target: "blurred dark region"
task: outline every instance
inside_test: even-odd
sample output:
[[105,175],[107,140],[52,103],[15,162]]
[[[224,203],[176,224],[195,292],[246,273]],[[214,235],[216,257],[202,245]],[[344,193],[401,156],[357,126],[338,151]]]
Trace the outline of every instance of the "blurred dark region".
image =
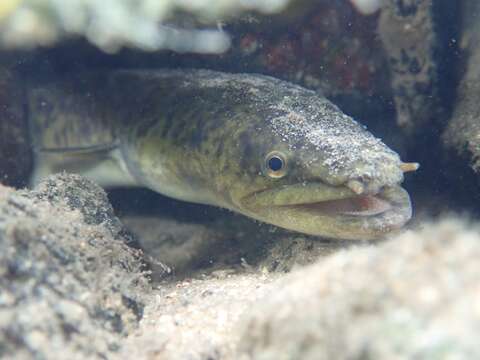
[[[224,55],[177,54],[167,51],[151,53],[125,49],[116,54],[105,54],[82,40],[71,40],[53,48],[38,49],[33,55],[18,58],[17,67],[24,76],[54,76],[93,70],[108,70],[122,68],[204,68],[234,72],[255,72],[275,76],[313,88],[324,94],[400,154],[403,160],[419,162],[421,166],[417,173],[406,173],[404,186],[410,193],[418,211],[434,216],[452,212],[467,212],[477,217],[479,210],[480,190],[477,176],[468,165],[468,160],[445,150],[440,143],[440,135],[451,113],[458,81],[461,75],[463,56],[458,47],[459,31],[459,2],[444,0],[434,1],[437,29],[442,40],[437,55],[440,59],[441,91],[445,104],[444,115],[429,127],[413,135],[406,134],[396,125],[394,104],[388,87],[389,77],[385,60],[375,29],[376,16],[361,17],[353,13],[347,2],[321,2],[308,13],[281,23],[276,17],[234,22],[224,27],[232,34],[233,48]],[[207,222],[222,216],[229,216],[229,211],[174,200],[144,189],[119,189],[110,191],[109,195],[119,215],[131,213],[156,213],[179,220]],[[317,43],[322,35],[327,48],[314,51],[308,40],[313,38]],[[354,40],[363,41],[361,49],[353,53],[349,48]],[[366,61],[376,71],[365,73]],[[318,78],[317,86],[308,82],[309,77]]]
[[213,222],[221,217],[228,216],[233,213],[231,211],[211,206],[186,202],[173,199],[144,188],[120,188],[108,190],[108,195],[116,214],[121,217],[135,215],[157,215],[163,218],[175,220],[182,222],[200,222],[204,223]]

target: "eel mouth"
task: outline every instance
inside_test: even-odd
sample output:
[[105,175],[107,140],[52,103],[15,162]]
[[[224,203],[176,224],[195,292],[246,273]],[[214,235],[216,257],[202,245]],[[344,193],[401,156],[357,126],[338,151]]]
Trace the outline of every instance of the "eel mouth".
[[285,206],[294,208],[306,212],[319,213],[329,215],[363,216],[373,216],[381,214],[393,208],[392,203],[385,199],[383,199],[378,195],[357,195],[350,198],[339,199],[335,200],[329,200],[317,202],[292,205],[283,205]]
[[376,239],[401,228],[412,216],[411,202],[408,193],[399,185],[382,188],[378,193],[370,194],[356,194],[346,186],[335,187],[320,183],[288,185],[277,189],[269,189],[251,194],[243,199],[242,203],[249,212],[250,216],[288,229],[313,235],[317,235],[334,238],[353,239]]

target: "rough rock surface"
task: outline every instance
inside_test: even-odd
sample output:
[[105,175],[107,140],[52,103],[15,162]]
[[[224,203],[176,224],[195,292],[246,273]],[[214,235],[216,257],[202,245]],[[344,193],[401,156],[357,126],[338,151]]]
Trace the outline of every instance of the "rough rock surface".
[[245,318],[237,359],[413,359],[471,359],[480,357],[480,347],[475,336],[480,330],[480,289],[478,281],[480,270],[477,259],[480,254],[480,227],[469,228],[456,221],[445,221],[439,224],[429,225],[416,232],[408,232],[381,245],[342,251],[311,266],[297,271],[272,286],[267,295]]
[[[142,247],[145,251],[147,255],[147,259],[151,260],[151,265],[154,278],[158,273],[158,271],[162,272],[165,264],[177,275],[188,273],[214,260],[220,251],[227,251],[226,246],[221,246],[227,242],[227,232],[215,231],[205,225],[194,223],[183,223],[173,220],[156,217],[146,217],[134,216],[121,219],[138,238]],[[162,262],[157,264],[157,260]]]
[[392,81],[392,88],[397,114],[397,123],[409,131],[417,130],[431,121],[436,119],[441,109],[438,90],[438,64],[435,57],[438,40],[434,26],[433,8],[434,6],[432,0],[387,0],[381,12],[378,28],[379,33],[388,56]]
[[[105,51],[112,52],[123,46],[132,46],[147,50],[170,49],[181,52],[190,51],[204,53],[216,53],[225,51],[229,45],[229,39],[225,32],[215,29],[204,30],[193,28],[201,21],[214,24],[225,17],[237,15],[243,12],[254,10],[267,13],[281,11],[286,5],[288,0],[255,0],[247,1],[225,0],[202,0],[193,2],[174,0],[161,0],[157,1],[143,0],[138,1],[124,0],[108,0],[104,1],[78,0],[61,1],[51,0],[3,0],[0,4],[0,46],[17,47],[30,47],[52,45],[60,39],[77,36],[84,36],[91,42]],[[179,26],[171,26],[174,20]],[[199,21],[192,21],[193,17]]]
[[460,43],[466,57],[465,72],[457,90],[457,99],[451,119],[447,128],[443,135],[444,143],[450,148],[454,148],[458,154],[467,155],[470,159],[470,164],[477,173],[480,171],[480,70],[480,49],[478,46],[480,39],[480,23],[479,19],[480,7],[480,3],[475,0],[467,0],[463,2],[463,31]]
[[[147,281],[141,252],[128,246],[133,240],[113,212],[102,189],[77,176],[64,174],[49,178],[32,191],[0,187],[0,357],[24,359],[128,359],[314,359],[479,358],[480,350],[475,334],[480,331],[479,284],[480,228],[456,221],[445,221],[402,234],[385,242],[352,246],[348,243],[331,244],[285,232],[271,232],[269,226],[253,232],[235,217],[224,219],[211,228],[197,225],[158,221],[168,232],[162,233],[152,220],[137,223],[136,231],[153,229],[149,242],[155,243],[154,233],[166,241],[148,256],[159,254],[184,265],[181,276],[160,277],[164,267],[159,267],[153,289]],[[184,259],[170,242],[168,233],[177,234],[187,255]],[[239,230],[234,223],[242,229],[241,241],[236,244],[228,237]],[[317,263],[305,267],[297,268],[313,261]],[[283,273],[297,267],[290,275]],[[213,255],[215,262],[205,261]],[[216,234],[221,228],[230,230]],[[219,246],[225,240],[228,246]]]
[[33,191],[17,191],[0,185],[0,357],[22,359],[103,359],[120,349],[123,337],[135,328],[143,312],[145,296],[149,289],[140,252],[125,245],[131,239],[115,216],[103,190],[89,181],[73,175],[58,175],[43,182]]
[[139,329],[126,339],[121,354],[123,359],[194,360],[204,360],[237,359],[235,348],[239,338],[237,323],[266,296],[270,293],[272,281],[277,278],[279,274],[248,272],[217,271],[211,274],[192,279],[185,279],[181,281],[161,283],[156,291],[156,297],[146,306],[143,319],[140,324]]
[[310,264],[321,258],[341,249],[354,245],[358,245],[358,241],[324,240],[312,236],[308,236],[283,230],[270,225],[257,223],[240,215],[232,214],[224,214],[211,223],[185,222],[162,218],[161,215],[153,216],[126,216],[121,218],[122,222],[134,233],[150,264],[153,278],[164,275],[166,264],[177,278],[190,277],[217,271],[237,272],[239,270],[257,270],[275,273],[286,273],[296,267]]

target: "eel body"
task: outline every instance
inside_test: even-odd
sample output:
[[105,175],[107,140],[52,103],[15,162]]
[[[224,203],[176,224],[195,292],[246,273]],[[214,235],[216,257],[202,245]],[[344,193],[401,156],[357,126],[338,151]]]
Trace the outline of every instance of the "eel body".
[[27,93],[28,120],[35,154],[35,169],[31,182],[36,182],[48,174],[64,170],[82,174],[105,186],[142,186],[177,199],[223,207],[258,220],[296,231],[330,238],[363,239],[377,238],[402,227],[410,218],[412,213],[409,195],[400,185],[406,168],[396,153],[329,101],[310,90],[266,76],[249,74],[229,74],[205,70],[120,70],[112,72],[80,74],[50,82],[29,86]]

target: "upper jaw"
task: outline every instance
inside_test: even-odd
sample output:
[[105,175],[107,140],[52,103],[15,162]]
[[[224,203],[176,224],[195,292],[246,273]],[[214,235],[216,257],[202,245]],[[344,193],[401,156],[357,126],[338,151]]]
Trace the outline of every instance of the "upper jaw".
[[368,216],[376,215],[384,212],[404,204],[391,197],[395,192],[390,189],[400,188],[398,186],[381,188],[380,190],[373,192],[356,191],[348,184],[345,186],[332,186],[319,182],[311,182],[309,183],[300,183],[289,185],[285,185],[280,187],[258,191],[242,199],[242,205],[252,210],[264,207],[288,207],[311,213],[315,212],[327,215]]
[[301,205],[321,202],[326,201],[350,198],[356,195],[352,190],[346,187],[335,187],[319,182],[305,182],[281,186],[268,189],[260,190],[248,195],[241,200],[242,205],[251,208],[278,206]]
[[383,217],[387,214],[393,214],[391,213],[401,214],[405,221],[400,221],[404,224],[411,216],[411,206],[410,199],[407,192],[398,185],[390,187],[383,187],[379,192],[370,193],[354,194],[350,196],[329,200],[312,201],[305,203],[285,206],[293,207],[301,211],[326,215],[331,216],[350,218],[362,218],[372,219],[376,217]]

